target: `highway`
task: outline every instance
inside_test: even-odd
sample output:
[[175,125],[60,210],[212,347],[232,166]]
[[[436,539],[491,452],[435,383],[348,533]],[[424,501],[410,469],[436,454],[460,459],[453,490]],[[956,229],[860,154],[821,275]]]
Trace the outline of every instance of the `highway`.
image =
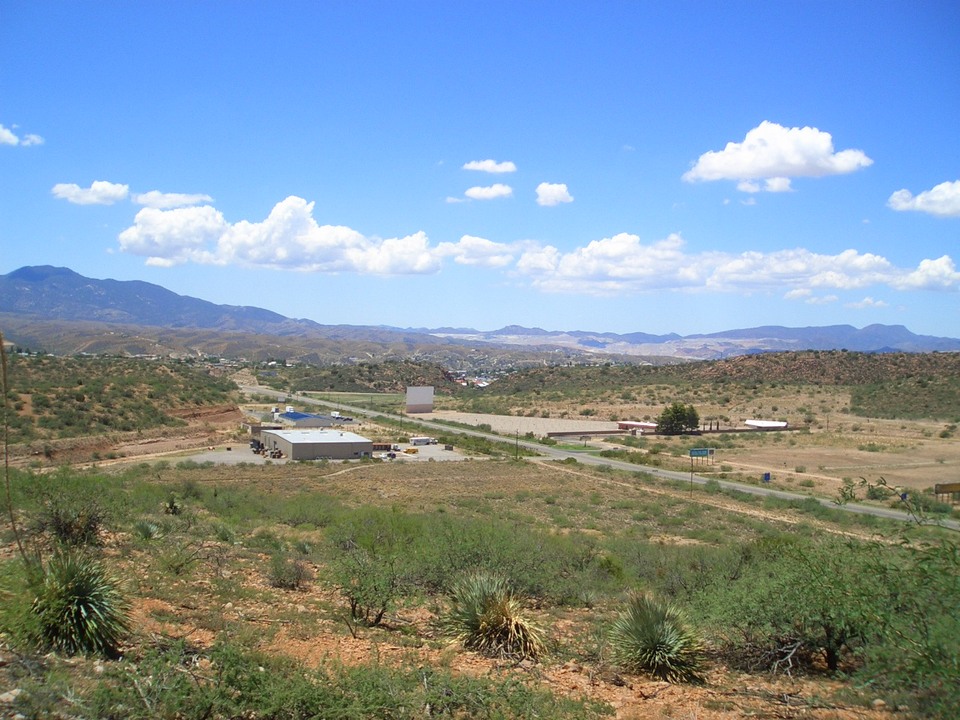
[[[494,441],[514,444],[533,451],[549,459],[560,460],[572,458],[585,465],[605,466],[630,472],[643,472],[660,479],[704,485],[710,480],[718,483],[721,488],[765,497],[770,497],[791,501],[803,501],[811,499],[828,508],[893,520],[914,523],[917,519],[909,513],[892,508],[849,503],[839,505],[830,499],[726,480],[701,477],[692,472],[675,471],[649,466],[644,466],[610,458],[598,457],[589,453],[556,448],[520,438],[515,438],[460,426],[454,426],[352,406],[315,399],[305,395],[287,393],[260,386],[241,386],[241,390],[248,394],[260,394],[283,401],[291,398],[297,402],[327,408],[337,408],[354,416],[379,417],[416,426],[438,432],[450,432],[489,439]],[[960,531],[960,521],[949,519],[940,519],[937,524],[952,530]]]

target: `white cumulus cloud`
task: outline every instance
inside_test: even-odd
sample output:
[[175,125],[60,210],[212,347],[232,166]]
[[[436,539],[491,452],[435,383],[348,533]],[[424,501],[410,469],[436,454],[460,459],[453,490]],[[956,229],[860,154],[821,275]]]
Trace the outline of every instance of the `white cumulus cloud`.
[[724,180],[738,181],[738,188],[746,192],[758,192],[761,188],[758,180],[765,180],[764,189],[769,192],[782,192],[790,189],[790,177],[819,177],[849,173],[868,166],[873,162],[863,151],[854,149],[835,151],[831,134],[812,127],[786,127],[764,120],[760,125],[748,132],[742,142],[728,142],[723,150],[705,152],[682,178],[688,182]]
[[146,257],[148,264],[166,266],[187,263],[250,266],[317,272],[351,272],[386,275],[436,272],[441,266],[441,256],[422,232],[403,237],[386,239],[370,238],[346,226],[321,225],[313,218],[314,204],[296,196],[291,196],[275,205],[266,219],[260,222],[241,221],[230,224],[221,213],[209,205],[164,209],[145,207],[137,213],[133,224],[119,235],[121,250]]
[[925,259],[921,261],[916,270],[898,276],[892,284],[896,289],[907,290],[954,290],[960,287],[960,272],[958,272],[953,260],[949,256],[945,255],[935,259]]
[[461,168],[467,170],[479,171],[496,174],[511,173],[517,170],[515,163],[508,161],[498,162],[491,159],[467,162]]
[[146,193],[135,194],[132,199],[137,204],[153,208],[162,209],[169,209],[213,202],[213,198],[208,195],[200,194],[166,193],[154,190]]
[[810,288],[795,288],[785,293],[784,298],[790,300],[801,300],[808,304],[817,305],[829,304],[835,302],[839,299],[837,295],[833,295],[815,296]]
[[790,178],[782,177],[775,177],[773,178],[766,178],[764,188],[767,192],[789,192],[792,190]]
[[541,182],[536,189],[538,205],[545,206],[555,206],[560,204],[573,202],[574,198],[569,192],[566,184]]
[[15,146],[19,145],[27,147],[32,146],[44,144],[44,139],[39,135],[31,133],[25,134],[22,138],[15,133],[16,125],[11,130],[0,123],[0,145],[8,145]]
[[869,296],[868,296],[857,302],[848,303],[844,306],[854,309],[861,309],[884,308],[889,305],[883,300],[877,300]]
[[94,204],[105,205],[110,205],[120,201],[126,199],[129,193],[129,186],[125,184],[112,183],[107,181],[94,181],[89,188],[83,188],[73,183],[59,183],[54,186],[51,191],[54,196],[75,204],[86,205]]
[[465,235],[456,243],[442,242],[437,247],[437,254],[441,257],[453,257],[454,262],[462,265],[493,268],[501,268],[507,266],[513,261],[515,254],[515,249],[511,246],[475,236]]
[[766,252],[750,251],[737,254],[717,251],[689,253],[681,236],[673,234],[661,240],[644,244],[637,235],[621,233],[566,252],[551,246],[527,247],[516,262],[515,271],[528,279],[533,286],[543,291],[593,295],[638,293],[656,290],[728,292],[732,293],[781,292],[786,298],[817,304],[836,302],[840,298],[834,293],[876,286],[904,290],[960,290],[960,275],[949,257],[922,260],[915,269],[898,267],[882,256],[850,249],[834,254],[820,254],[801,248]]
[[148,265],[171,266],[188,262],[208,263],[216,261],[211,248],[228,229],[228,224],[220,212],[209,206],[200,206],[166,210],[149,207],[143,208],[136,214],[133,225],[119,234],[120,249],[125,252],[146,257]]
[[703,268],[683,253],[684,240],[676,234],[650,244],[643,244],[637,235],[621,233],[612,237],[590,242],[586,246],[564,253],[551,246],[526,250],[518,261],[517,268],[520,273],[530,276],[533,285],[545,291],[593,294],[599,295],[657,289],[701,286],[704,281]]
[[928,190],[921,192],[915,196],[907,189],[898,190],[891,195],[887,203],[890,208],[899,211],[919,211],[942,217],[960,217],[960,180],[950,182],[943,182]]
[[470,198],[476,200],[488,200],[511,196],[513,191],[510,186],[499,183],[489,186],[477,186],[469,188],[465,191],[465,195]]

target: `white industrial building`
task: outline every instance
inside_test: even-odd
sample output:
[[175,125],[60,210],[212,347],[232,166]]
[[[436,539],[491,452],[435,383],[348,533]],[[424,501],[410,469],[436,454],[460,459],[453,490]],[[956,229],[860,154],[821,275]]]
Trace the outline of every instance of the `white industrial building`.
[[406,411],[408,414],[419,413],[429,413],[433,412],[434,402],[434,386],[408,386],[406,390]]
[[357,434],[348,431],[319,429],[306,429],[302,430],[264,430],[261,434],[261,442],[268,451],[278,450],[287,458],[291,460],[345,459],[354,459],[371,456],[373,449],[372,441]]

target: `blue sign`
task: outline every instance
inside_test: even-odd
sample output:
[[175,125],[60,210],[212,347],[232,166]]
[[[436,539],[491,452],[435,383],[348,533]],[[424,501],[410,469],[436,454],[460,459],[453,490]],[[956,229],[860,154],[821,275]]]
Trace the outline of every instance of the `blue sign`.
[[691,458],[698,457],[708,457],[710,453],[708,448],[690,448],[689,454]]

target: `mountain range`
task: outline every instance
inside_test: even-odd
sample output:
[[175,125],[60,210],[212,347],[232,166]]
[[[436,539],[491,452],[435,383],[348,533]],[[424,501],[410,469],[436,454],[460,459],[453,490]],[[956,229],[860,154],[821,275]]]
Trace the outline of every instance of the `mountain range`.
[[482,332],[471,328],[401,328],[381,326],[325,325],[306,319],[293,319],[259,307],[222,305],[178,294],[148,282],[89,279],[67,268],[30,265],[0,277],[0,326],[8,339],[22,346],[41,347],[54,352],[123,352],[131,354],[207,354],[258,359],[268,355],[310,362],[400,358],[454,360],[481,352],[485,357],[523,364],[612,357],[635,362],[663,362],[672,359],[709,359],[768,351],[844,349],[867,352],[903,352],[960,351],[959,339],[917,335],[902,326],[872,325],[859,329],[849,325],[797,328],[769,326],[695,335],[558,331],[512,326]]

